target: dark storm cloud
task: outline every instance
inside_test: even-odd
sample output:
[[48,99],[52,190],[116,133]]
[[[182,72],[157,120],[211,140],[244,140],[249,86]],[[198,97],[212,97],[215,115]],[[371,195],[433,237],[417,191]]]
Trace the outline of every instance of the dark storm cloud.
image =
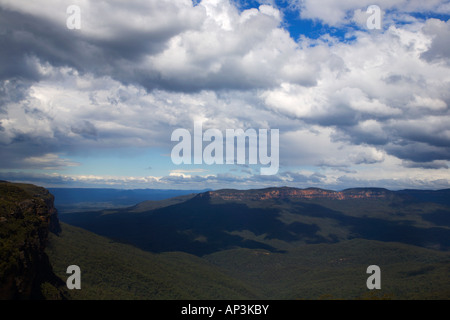
[[435,161],[420,163],[422,162],[403,161],[403,165],[408,168],[413,168],[432,169],[449,169],[449,167],[446,161]]
[[397,145],[391,144],[386,146],[385,149],[388,153],[393,155],[401,159],[408,160],[419,163],[430,162],[437,160],[450,160],[450,147],[446,147],[442,148],[423,143],[417,142],[410,142],[401,145]]
[[72,126],[71,129],[72,132],[83,136],[89,139],[96,139],[98,134],[96,127],[90,122],[86,120],[82,122]]
[[344,128],[340,127],[340,131],[334,136],[337,141],[351,141],[352,144],[361,145],[371,145],[381,147],[389,154],[402,159],[420,163],[424,162],[428,162],[436,160],[450,160],[450,140],[446,137],[440,137],[434,132],[426,132],[419,129],[415,132],[408,131],[406,133],[399,128],[382,123],[377,123],[377,127],[373,129],[368,128],[354,127]]
[[36,56],[44,62],[51,62],[52,65],[57,66],[67,65],[82,70],[82,64],[78,62],[82,56],[79,48],[78,41],[72,37],[68,37],[68,29],[65,29],[45,19],[21,13],[0,8],[0,39],[2,46],[2,56],[0,60],[1,68],[0,79],[12,79],[16,78],[25,79],[36,81],[40,80],[41,76],[35,65],[29,63],[29,59]]
[[27,158],[36,156],[37,157],[43,154],[57,151],[55,147],[50,145],[47,143],[42,143],[28,135],[19,135],[13,142],[5,146],[0,144],[1,149],[0,164],[0,169],[19,169],[30,168],[30,164],[25,161]]
[[[71,30],[60,23],[41,17],[25,13],[0,8],[0,41],[2,49],[0,63],[0,79],[18,78],[39,81],[42,77],[35,64],[30,64],[30,58],[36,57],[42,64],[47,62],[56,67],[65,66],[71,67],[81,73],[89,72],[98,76],[108,75],[125,83],[139,83],[149,89],[160,86],[158,82],[160,78],[158,72],[150,69],[142,70],[141,61],[145,55],[153,55],[164,50],[167,42],[171,37],[188,28],[194,22],[173,21],[164,28],[151,32],[146,31],[119,29],[111,29],[113,36],[102,37],[83,33],[77,30]],[[114,21],[104,21],[110,23],[114,26]]]
[[385,131],[379,132],[378,130],[374,130],[363,128],[356,126],[351,127],[346,127],[348,128],[339,127],[339,131],[332,137],[337,141],[349,141],[353,144],[359,145],[366,144],[376,146],[383,146],[390,142],[393,137],[389,135],[389,133]]

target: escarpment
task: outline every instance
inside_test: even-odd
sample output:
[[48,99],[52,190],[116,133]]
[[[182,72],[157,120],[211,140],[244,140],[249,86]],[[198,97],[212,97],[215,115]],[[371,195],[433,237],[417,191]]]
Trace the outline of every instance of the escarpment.
[[388,190],[379,188],[372,188],[350,189],[339,191],[326,190],[317,188],[312,188],[302,189],[287,187],[282,187],[280,188],[272,188],[253,190],[227,190],[209,191],[202,194],[199,196],[212,199],[249,201],[257,201],[275,199],[326,199],[337,200],[360,199],[378,199],[388,197],[392,192]]
[[65,297],[59,288],[64,284],[54,273],[45,250],[48,240],[49,232],[59,233],[61,231],[57,215],[57,211],[54,206],[54,197],[44,188],[32,185],[11,183],[2,181],[0,185],[0,299],[60,299]]

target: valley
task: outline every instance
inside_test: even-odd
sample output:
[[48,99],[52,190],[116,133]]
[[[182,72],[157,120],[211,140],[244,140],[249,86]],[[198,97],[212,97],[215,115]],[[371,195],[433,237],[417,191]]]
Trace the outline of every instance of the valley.
[[[8,280],[1,285],[3,295],[25,299],[114,300],[346,300],[373,299],[414,300],[447,300],[450,296],[450,190],[411,190],[395,191],[367,188],[336,191],[316,189],[274,188],[251,190],[220,190],[181,194],[174,196],[160,194],[160,199],[148,200],[129,206],[110,207],[99,210],[67,211],[58,212],[53,203],[54,197],[45,189],[30,185],[1,182],[2,217],[0,225],[4,279],[20,279],[19,283],[30,283],[25,292]],[[65,285],[69,265],[78,265],[81,271],[81,290],[68,290]],[[367,267],[375,264],[381,271],[381,290],[368,290],[366,283],[368,278]],[[35,257],[32,268],[24,269],[29,263],[27,256]],[[37,276],[44,268],[46,277]],[[118,200],[104,198],[111,203]]]
[[[144,251],[163,256],[169,253],[180,252],[213,266],[229,277],[238,281],[258,298],[267,299],[364,299],[368,298],[403,299],[447,299],[450,295],[450,282],[448,276],[450,269],[450,227],[444,223],[449,215],[449,190],[422,193],[394,192],[384,189],[350,190],[339,193],[323,190],[276,188],[259,190],[226,190],[212,191],[158,201],[147,201],[128,208],[63,214],[60,219],[66,223],[77,226],[108,238],[115,242],[124,243]],[[380,266],[382,273],[382,291],[369,291],[366,286],[366,267],[373,264]],[[240,298],[231,294],[230,299]]]

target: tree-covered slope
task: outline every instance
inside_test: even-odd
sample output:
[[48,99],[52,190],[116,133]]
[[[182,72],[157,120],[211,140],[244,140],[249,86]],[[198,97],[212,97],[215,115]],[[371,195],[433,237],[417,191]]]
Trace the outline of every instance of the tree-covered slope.
[[131,299],[135,300],[150,299],[250,299],[261,298],[260,294],[242,281],[225,274],[220,268],[205,260],[189,254],[180,252],[172,252],[157,254],[146,252],[128,245],[115,242],[82,229],[67,225],[62,223],[62,232],[58,235],[51,234],[49,245],[46,250],[56,274],[64,280],[71,275],[65,273],[68,265],[76,265],[80,267],[81,273],[81,290],[69,290],[69,299],[97,300],[102,299]]
[[[397,243],[383,242],[371,240],[355,239],[331,244],[311,244],[300,246],[283,253],[242,248],[216,252],[203,258],[219,266],[234,278],[244,280],[256,288],[265,296],[271,299],[369,299],[376,298],[410,300],[408,299],[450,299],[450,253]],[[367,289],[366,282],[370,274],[366,274],[369,265],[376,265],[380,267],[381,290],[371,290]]]
[[64,298],[63,282],[53,274],[52,268],[44,251],[48,241],[49,231],[59,232],[59,224],[53,204],[53,197],[46,189],[32,185],[0,182],[0,299],[27,299]]

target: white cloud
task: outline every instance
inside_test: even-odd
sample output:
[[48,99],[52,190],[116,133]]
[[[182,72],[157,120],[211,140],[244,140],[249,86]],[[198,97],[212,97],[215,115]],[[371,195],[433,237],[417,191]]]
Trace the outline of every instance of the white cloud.
[[414,109],[415,107],[422,108],[426,108],[439,111],[440,110],[444,110],[448,107],[446,102],[441,99],[435,99],[428,97],[420,96],[416,96],[413,98],[415,99],[410,101],[409,106],[413,107]]
[[[205,1],[200,4],[207,8],[208,15],[200,29],[183,32],[174,37],[169,41],[166,49],[158,54],[146,57],[146,66],[158,72],[164,81],[172,82],[177,88],[197,89],[196,87],[215,89],[227,88],[236,89],[244,89],[277,85],[284,78],[303,83],[313,83],[315,78],[312,68],[307,67],[302,54],[296,50],[296,44],[287,31],[279,27],[281,20],[281,14],[277,9],[264,5],[257,9],[249,9],[240,13],[226,1]],[[296,67],[295,76],[290,67],[294,62],[296,66],[303,63],[303,67]]]
[[[448,177],[444,170],[450,156],[449,107],[450,100],[449,21],[413,18],[408,13],[416,11],[446,12],[448,3],[399,0],[378,2],[381,8],[388,11],[386,28],[378,32],[346,30],[350,40],[343,42],[327,33],[316,39],[302,38],[297,43],[282,26],[286,22],[282,12],[265,0],[260,7],[241,11],[227,0],[202,1],[194,7],[191,1],[140,1],[78,2],[82,10],[83,28],[77,33],[65,29],[65,1],[48,1],[48,7],[34,2],[0,0],[0,5],[18,16],[4,14],[0,20],[11,33],[4,50],[8,59],[0,62],[4,71],[0,88],[0,141],[4,150],[1,161],[6,169],[20,162],[20,167],[62,168],[76,163],[59,157],[71,150],[96,150],[132,147],[171,149],[170,134],[176,128],[192,129],[194,119],[203,119],[205,128],[278,128],[281,134],[281,163],[290,172],[282,171],[278,177],[239,177],[228,174],[199,176],[199,172],[173,171],[162,178],[86,176],[59,176],[62,180],[98,183],[179,183],[183,185],[208,182],[216,185],[228,183],[263,184],[290,182],[327,183],[339,186],[342,181],[362,181],[416,178],[427,183]],[[369,1],[305,1],[300,2],[301,16],[337,26],[351,21],[362,24]],[[28,20],[30,28],[14,20],[14,16]],[[411,19],[408,24],[394,24],[399,19],[405,20],[407,15]],[[301,166],[315,167],[313,171],[303,172]]]
[[[376,1],[370,0],[342,0],[338,1],[332,0],[296,0],[294,2],[299,11],[302,18],[309,19],[316,19],[331,26],[340,26],[348,23],[352,21],[356,22],[361,25],[365,25],[364,17],[364,13],[370,5],[375,5],[379,6],[383,13],[387,12],[396,16],[397,18],[400,17],[399,13],[428,12],[433,12],[443,14],[450,14],[450,2],[446,0],[431,0],[427,1],[417,0],[380,0]],[[386,17],[382,19],[391,21],[391,17]],[[407,21],[410,15],[405,15]]]

